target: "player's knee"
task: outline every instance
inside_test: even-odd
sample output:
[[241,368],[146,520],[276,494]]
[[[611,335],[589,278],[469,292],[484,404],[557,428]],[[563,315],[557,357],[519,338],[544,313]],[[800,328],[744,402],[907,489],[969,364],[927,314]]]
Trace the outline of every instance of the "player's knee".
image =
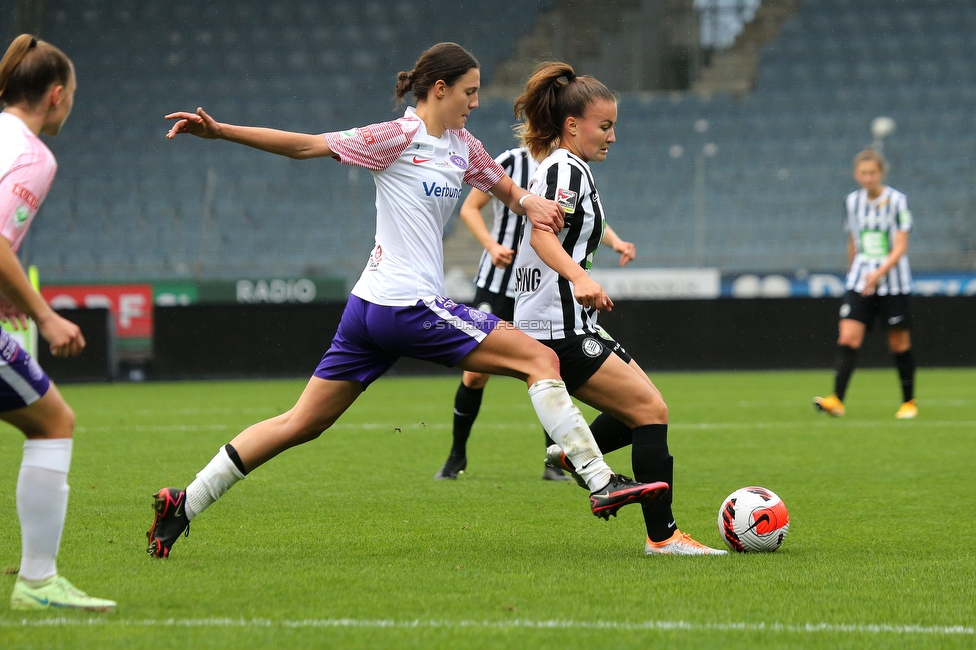
[[862,343],[862,338],[855,335],[845,334],[841,334],[838,339],[838,346],[849,347],[853,349],[859,349]]
[[666,424],[668,421],[669,413],[667,404],[665,403],[663,399],[655,399],[651,406],[654,423]]
[[483,389],[489,381],[491,374],[468,372],[464,372],[462,379],[463,384],[468,388],[474,390]]
[[549,347],[539,344],[537,353],[534,360],[536,364],[538,374],[544,376],[559,377],[560,365],[558,355]]
[[640,418],[641,422],[632,426],[641,426],[647,424],[664,424],[668,423],[668,408],[663,399],[658,398],[654,398],[644,402],[642,406],[642,412]]
[[68,404],[62,400],[52,413],[44,419],[40,426],[41,430],[40,435],[46,438],[72,438],[76,420],[74,412]]
[[907,339],[894,339],[889,341],[889,349],[892,354],[902,354],[908,351],[911,347],[910,341]]

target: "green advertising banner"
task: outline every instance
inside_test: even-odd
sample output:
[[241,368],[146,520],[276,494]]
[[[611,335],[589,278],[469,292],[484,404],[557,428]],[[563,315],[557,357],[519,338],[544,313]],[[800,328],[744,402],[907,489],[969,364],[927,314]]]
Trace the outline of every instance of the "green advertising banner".
[[236,280],[174,281],[153,281],[154,301],[157,306],[177,306],[195,304],[272,304],[325,302],[346,300],[347,291],[345,279],[340,277],[282,278],[267,277],[263,278],[244,278]]

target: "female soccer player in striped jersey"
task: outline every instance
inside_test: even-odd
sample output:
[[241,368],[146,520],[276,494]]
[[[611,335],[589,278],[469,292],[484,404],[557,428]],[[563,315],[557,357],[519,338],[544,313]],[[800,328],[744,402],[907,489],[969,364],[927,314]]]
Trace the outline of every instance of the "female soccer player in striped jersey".
[[553,231],[562,227],[562,212],[556,204],[521,190],[464,127],[468,114],[477,107],[480,73],[476,58],[455,43],[441,43],[423,52],[412,71],[399,73],[396,94],[401,99],[410,91],[418,101],[401,119],[346,131],[312,135],[217,123],[200,108],[196,113],[175,113],[166,117],[176,121],[168,137],[184,133],[222,139],[298,159],[329,157],[371,170],[376,184],[376,242],[362,275],[354,287],[330,347],[294,407],[286,413],[251,426],[223,447],[185,491],[167,487],[155,495],[156,516],[148,535],[150,556],[165,557],[191,520],[247,474],[286,449],[314,439],[333,424],[361,393],[404,355],[478,372],[505,374],[526,380],[533,405],[544,427],[569,456],[585,465],[585,478],[591,489],[591,511],[605,518],[627,503],[652,501],[668,489],[665,483],[646,485],[611,472],[559,376],[556,356],[514,328],[501,326],[498,317],[460,305],[443,296],[443,230],[460,195],[462,182],[495,195],[518,214],[526,214],[533,227]]
[[850,267],[846,280],[846,291],[840,311],[837,363],[835,377],[834,393],[826,397],[814,397],[816,410],[838,417],[845,414],[844,399],[866,331],[880,314],[882,326],[887,329],[889,348],[897,368],[902,390],[902,403],[894,417],[901,419],[915,418],[918,411],[914,395],[915,361],[911,350],[910,331],[910,296],[914,288],[907,252],[913,220],[904,194],[883,184],[887,163],[881,154],[871,149],[865,149],[854,158],[854,177],[861,189],[849,194],[845,202],[844,230],[848,233],[848,259]]
[[[523,119],[522,140],[535,157],[546,156],[530,183],[529,191],[557,202],[565,211],[565,227],[558,233],[525,230],[516,262],[516,292],[515,325],[558,353],[562,376],[571,395],[601,412],[590,428],[603,454],[632,444],[633,469],[638,480],[672,482],[674,461],[668,450],[668,410],[660,392],[626,351],[596,324],[599,310],[613,308],[613,302],[587,272],[605,233],[604,211],[588,163],[604,161],[615,138],[617,112],[616,97],[594,77],[576,75],[571,65],[550,61],[538,67],[515,104],[516,114]],[[709,548],[677,529],[671,507],[671,492],[643,507],[646,527],[645,554],[722,555],[727,551]],[[571,471],[574,465],[554,446],[546,454],[551,463]]]
[[[522,228],[522,218],[510,211],[504,203],[477,189],[472,189],[459,211],[461,218],[484,249],[475,279],[477,289],[473,302],[476,309],[494,314],[506,321],[513,321],[515,303],[513,262]],[[467,467],[466,444],[480,409],[483,391],[491,375],[465,371],[455,396],[451,452],[445,463],[435,476],[435,480],[454,479]],[[495,160],[520,187],[525,188],[539,165],[524,146],[504,151]],[[606,238],[621,255],[620,265],[624,265],[634,258],[635,250],[633,243],[621,241],[608,226]],[[546,465],[543,480],[561,481],[570,479],[560,468]],[[491,202],[494,215],[492,230],[486,228],[480,211]],[[547,448],[554,444],[548,433],[544,433]]]
[[[56,314],[34,289],[15,254],[52,184],[57,168],[55,157],[38,135],[56,136],[71,111],[76,84],[73,66],[67,56],[54,46],[24,33],[12,42],[0,63],[0,101],[5,107],[0,116],[0,303],[0,318],[26,328],[26,317],[32,318],[55,356],[76,356],[86,345],[79,327]],[[22,561],[10,601],[12,610],[66,608],[102,611],[114,609],[116,602],[88,596],[57,574],[56,561],[65,519],[69,490],[67,482],[73,444],[74,414],[42,369],[6,332],[0,331],[0,419],[21,430],[26,437],[16,491],[16,505],[22,533]]]

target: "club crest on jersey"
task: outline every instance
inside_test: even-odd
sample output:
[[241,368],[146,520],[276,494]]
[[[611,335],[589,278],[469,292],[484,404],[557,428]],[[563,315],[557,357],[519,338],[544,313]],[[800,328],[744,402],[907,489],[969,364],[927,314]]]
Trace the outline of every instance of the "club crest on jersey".
[[452,154],[449,159],[451,163],[457,167],[462,170],[466,170],[468,166],[467,160],[461,156],[456,154]]
[[26,206],[20,205],[16,210],[14,216],[14,222],[17,227],[22,227],[29,219],[30,215],[29,211]]
[[469,307],[468,310],[468,314],[472,321],[476,326],[480,326],[486,322],[488,318],[487,313],[478,309]]
[[602,353],[603,345],[597,340],[591,337],[586,337],[582,343],[582,350],[585,355],[592,358],[596,358]]
[[577,195],[575,191],[564,189],[557,189],[555,199],[557,204],[562,207],[565,213],[571,214],[575,212]]
[[428,186],[427,182],[422,183],[426,196],[430,197],[431,196],[442,198],[458,199],[461,193],[461,188],[457,187],[441,186],[435,181]]

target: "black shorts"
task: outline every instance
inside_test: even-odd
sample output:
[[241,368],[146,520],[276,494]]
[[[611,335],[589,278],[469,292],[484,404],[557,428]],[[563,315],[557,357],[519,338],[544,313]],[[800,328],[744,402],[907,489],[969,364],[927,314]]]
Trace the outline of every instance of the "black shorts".
[[628,364],[633,359],[620,344],[601,328],[599,334],[574,336],[562,339],[539,341],[554,350],[560,360],[560,373],[568,392],[572,394],[597,372],[611,354],[615,354]]
[[875,318],[880,315],[881,328],[885,329],[892,328],[900,328],[909,329],[911,325],[910,295],[903,294],[879,296],[875,294],[870,296],[863,296],[858,292],[850,290],[845,293],[840,311],[840,318],[855,320],[865,324],[868,329],[872,329]]
[[477,288],[475,296],[472,302],[467,304],[481,311],[493,314],[503,320],[510,322],[514,321],[514,316],[515,298],[509,298],[502,293],[500,294],[491,292],[483,288]]

